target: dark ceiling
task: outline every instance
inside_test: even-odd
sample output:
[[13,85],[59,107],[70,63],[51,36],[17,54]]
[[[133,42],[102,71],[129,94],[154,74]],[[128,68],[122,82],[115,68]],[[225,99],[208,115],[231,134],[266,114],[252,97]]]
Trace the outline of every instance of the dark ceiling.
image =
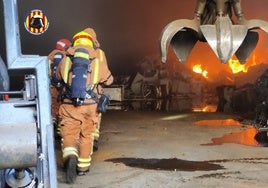
[[[102,47],[105,50],[110,67],[113,72],[120,74],[126,74],[137,67],[137,63],[146,56],[151,55],[159,55],[159,37],[162,30],[168,23],[176,19],[192,19],[196,2],[196,0],[168,0],[164,1],[146,0],[112,0],[114,1],[100,0],[96,1],[88,0],[18,0],[19,16],[22,51],[23,54],[32,54],[47,55],[54,47],[57,40],[61,38],[67,38],[71,39],[75,33],[89,26],[95,28]],[[25,30],[23,23],[26,16],[32,9],[39,9],[45,12],[49,20],[50,25],[47,31],[41,35],[36,36],[29,33]],[[245,0],[241,2],[246,18],[255,18],[268,20],[267,6],[268,0],[260,0],[256,1],[250,0]],[[3,37],[3,27],[2,24],[0,28],[1,34],[1,54],[5,53],[3,47],[4,42]],[[0,9],[3,9],[1,1]]]

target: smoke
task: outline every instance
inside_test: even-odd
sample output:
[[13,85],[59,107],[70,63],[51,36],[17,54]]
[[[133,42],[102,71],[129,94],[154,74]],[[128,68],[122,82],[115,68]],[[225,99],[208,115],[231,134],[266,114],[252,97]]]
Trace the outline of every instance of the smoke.
[[71,39],[76,32],[90,26],[96,30],[102,48],[105,50],[109,65],[113,72],[120,74],[125,74],[137,68],[136,63],[145,56],[149,54],[159,54],[158,42],[161,31],[167,23],[180,17],[187,17],[193,14],[193,10],[185,11],[185,7],[193,7],[191,1],[184,1],[181,3],[175,0],[166,1],[165,3],[151,0],[147,1],[140,0],[130,1],[121,0],[109,1],[100,0],[96,1],[90,0],[59,0],[55,1],[51,0],[42,1],[30,0],[28,1],[18,1],[20,18],[20,22],[23,23],[25,15],[32,9],[40,9],[44,11],[49,19],[50,25],[47,31],[43,34],[39,36],[34,36],[25,31],[22,24],[20,24],[22,41],[22,48],[23,54],[34,54],[47,55],[54,47],[57,40],[61,38],[67,38]]
[[[20,34],[21,36],[22,54],[32,54],[47,55],[55,46],[56,41],[61,38],[66,38],[71,39],[75,33],[87,27],[93,27],[96,31],[102,48],[105,50],[109,65],[112,71],[116,74],[126,74],[136,68],[139,61],[149,54],[159,54],[159,41],[160,33],[167,24],[176,19],[193,19],[196,0],[168,0],[164,1],[146,0],[135,0],[131,1],[123,0],[112,0],[114,1],[100,0],[96,1],[90,0],[34,0],[18,0]],[[48,30],[44,34],[36,36],[31,34],[26,31],[23,24],[26,15],[33,9],[41,9],[47,16],[50,23]],[[242,3],[245,17],[249,19],[254,18],[268,20],[266,8],[268,4],[268,0],[260,0],[256,1],[250,0],[244,0]],[[3,28],[0,28],[1,33],[1,56],[5,52],[3,48],[4,40]],[[199,58],[201,61],[205,54]]]

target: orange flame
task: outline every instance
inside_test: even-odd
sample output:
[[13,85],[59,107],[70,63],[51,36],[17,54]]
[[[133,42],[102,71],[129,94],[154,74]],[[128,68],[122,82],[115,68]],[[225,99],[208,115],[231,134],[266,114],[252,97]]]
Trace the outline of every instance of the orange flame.
[[194,65],[192,70],[196,73],[201,74],[203,77],[208,78],[208,71],[202,69],[202,68],[201,64],[197,64],[195,65]]
[[244,64],[240,64],[239,60],[230,59],[228,62],[228,64],[234,74],[241,72],[242,72],[246,73],[248,69],[249,68],[244,65],[246,64],[242,65]]

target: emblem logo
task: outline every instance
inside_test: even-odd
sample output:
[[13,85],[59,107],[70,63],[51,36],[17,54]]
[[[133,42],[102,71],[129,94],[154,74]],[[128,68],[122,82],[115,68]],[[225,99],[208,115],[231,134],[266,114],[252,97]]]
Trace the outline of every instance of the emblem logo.
[[47,17],[41,10],[35,9],[37,10],[32,10],[26,17],[24,23],[25,29],[30,33],[34,35],[39,35],[43,33],[47,30],[49,26],[49,22]]

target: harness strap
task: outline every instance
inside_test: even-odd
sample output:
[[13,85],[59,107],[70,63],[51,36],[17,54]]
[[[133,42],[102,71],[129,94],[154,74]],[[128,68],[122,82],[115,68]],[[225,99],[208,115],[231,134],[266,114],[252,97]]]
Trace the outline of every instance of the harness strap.
[[[69,85],[65,83],[63,83],[66,89],[67,90],[63,93],[60,93],[57,100],[64,104],[74,104],[71,102],[64,102],[64,99],[70,99],[70,100],[72,99],[70,91],[71,91],[70,89],[70,85]],[[92,86],[87,88],[86,93],[87,91],[87,98],[85,99],[91,99],[95,101],[95,102],[91,103],[94,104],[99,102],[98,95],[98,94],[92,91],[95,89],[96,85],[94,85]],[[86,104],[88,103],[84,103],[82,104]]]
[[106,79],[106,80],[101,83],[103,83],[107,82],[112,75],[111,73]]
[[67,56],[66,59],[64,67],[62,74],[63,80],[65,83],[68,83],[68,78],[72,63],[71,61],[71,57]]
[[[81,105],[90,105],[97,104],[97,102],[85,103],[85,102]],[[73,102],[64,102],[63,100],[62,104],[74,105]]]

